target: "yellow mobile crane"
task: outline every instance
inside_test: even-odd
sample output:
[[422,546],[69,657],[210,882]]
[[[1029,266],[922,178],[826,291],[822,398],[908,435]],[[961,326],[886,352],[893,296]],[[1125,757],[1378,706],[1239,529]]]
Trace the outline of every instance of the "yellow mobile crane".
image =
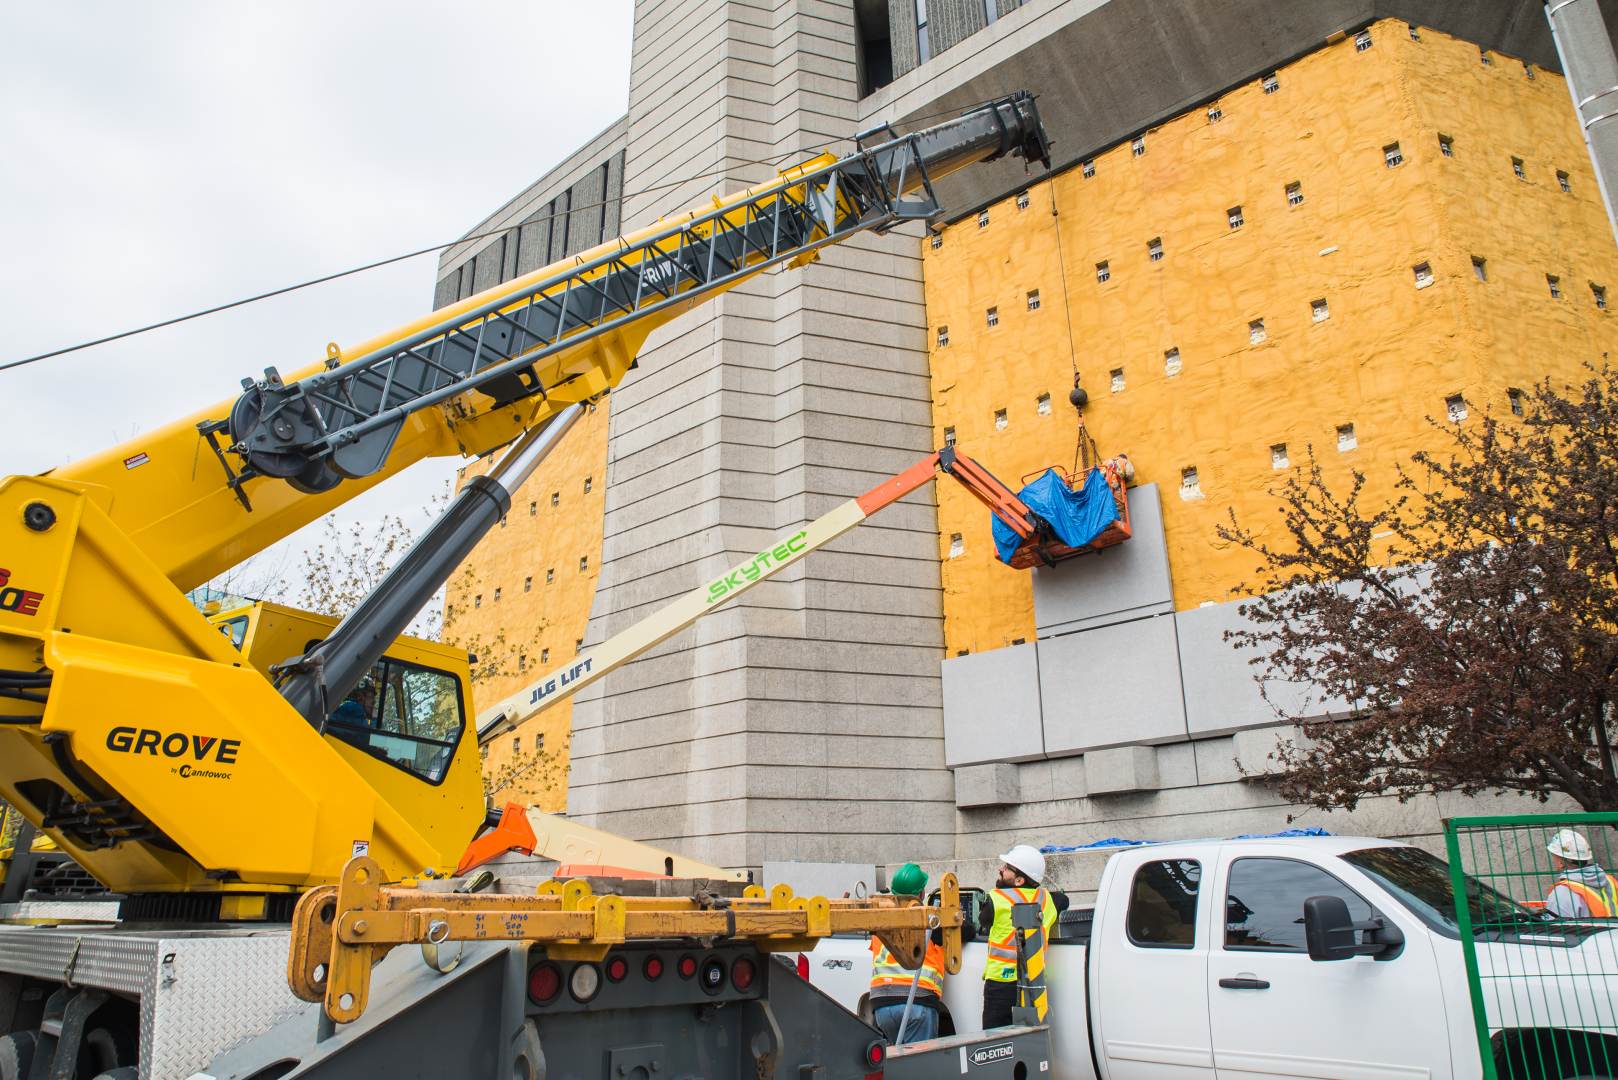
[[[909,136],[879,128],[843,157],[823,154],[750,188],[525,275],[354,347],[328,346],[326,358],[286,376],[271,367],[237,395],[103,453],[44,474],[0,480],[0,795],[125,903],[123,918],[159,917],[186,922],[286,917],[299,891],[335,881],[350,857],[365,852],[389,881],[452,865],[484,819],[466,654],[399,634],[509,506],[511,497],[587,405],[622,380],[647,334],[700,302],[774,266],[807,264],[823,246],[939,213],[932,182],[967,165],[1012,154],[1049,164],[1048,145],[1032,97],[1019,92]],[[185,593],[419,460],[432,456],[485,454],[511,444],[493,471],[472,481],[371,595],[338,623],[267,604],[231,616],[228,638],[186,599]],[[75,1025],[96,1005],[69,988],[94,986],[77,967],[95,946],[63,938],[61,958],[18,960],[9,932],[0,932],[0,975],[63,976],[44,1013],[59,1071]],[[342,718],[343,703],[381,662],[380,698],[358,722]],[[0,1014],[0,1032],[27,1022]],[[141,1023],[143,1049],[158,1025]]]

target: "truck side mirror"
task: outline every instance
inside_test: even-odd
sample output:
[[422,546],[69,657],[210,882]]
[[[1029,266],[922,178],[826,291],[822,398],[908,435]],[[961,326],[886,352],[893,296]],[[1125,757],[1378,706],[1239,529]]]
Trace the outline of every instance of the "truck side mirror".
[[[1305,938],[1310,958],[1315,961],[1338,961],[1361,955],[1368,955],[1391,960],[1403,947],[1404,937],[1397,927],[1380,917],[1357,923],[1351,919],[1346,902],[1339,896],[1313,896],[1304,901]],[[1356,943],[1355,931],[1366,931],[1364,943]]]

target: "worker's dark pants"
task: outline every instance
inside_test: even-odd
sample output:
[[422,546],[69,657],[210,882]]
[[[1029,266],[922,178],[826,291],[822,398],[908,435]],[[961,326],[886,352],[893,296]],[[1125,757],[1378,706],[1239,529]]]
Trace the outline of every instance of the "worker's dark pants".
[[1012,1024],[1012,1010],[1017,1000],[1017,984],[1013,981],[1002,982],[985,979],[984,985],[982,1026],[984,1030],[996,1027],[1006,1026]]

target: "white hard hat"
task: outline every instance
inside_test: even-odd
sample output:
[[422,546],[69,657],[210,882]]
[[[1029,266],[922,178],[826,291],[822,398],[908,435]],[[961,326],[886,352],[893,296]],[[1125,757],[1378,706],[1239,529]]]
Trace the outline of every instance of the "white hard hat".
[[1022,872],[1023,875],[1035,881],[1043,881],[1045,874],[1045,858],[1036,848],[1025,844],[1020,844],[1013,847],[1007,852],[999,856],[1002,863]]
[[1572,829],[1561,829],[1546,848],[1553,854],[1577,862],[1590,862],[1593,856],[1591,847],[1585,836]]

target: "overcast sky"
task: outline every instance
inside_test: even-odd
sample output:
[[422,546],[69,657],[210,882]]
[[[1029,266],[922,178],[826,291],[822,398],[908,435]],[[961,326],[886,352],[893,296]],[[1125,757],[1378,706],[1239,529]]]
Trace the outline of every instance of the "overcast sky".
[[[0,4],[0,232],[0,363],[455,238],[626,111],[632,0],[569,5],[543,1],[263,0],[256,3],[67,1]],[[241,380],[273,365],[286,372],[321,358],[327,341],[354,344],[429,310],[437,257],[425,257],[202,320],[0,374],[0,474],[37,472],[74,460],[234,394]],[[428,462],[343,509],[347,519],[415,511],[459,463]]]

